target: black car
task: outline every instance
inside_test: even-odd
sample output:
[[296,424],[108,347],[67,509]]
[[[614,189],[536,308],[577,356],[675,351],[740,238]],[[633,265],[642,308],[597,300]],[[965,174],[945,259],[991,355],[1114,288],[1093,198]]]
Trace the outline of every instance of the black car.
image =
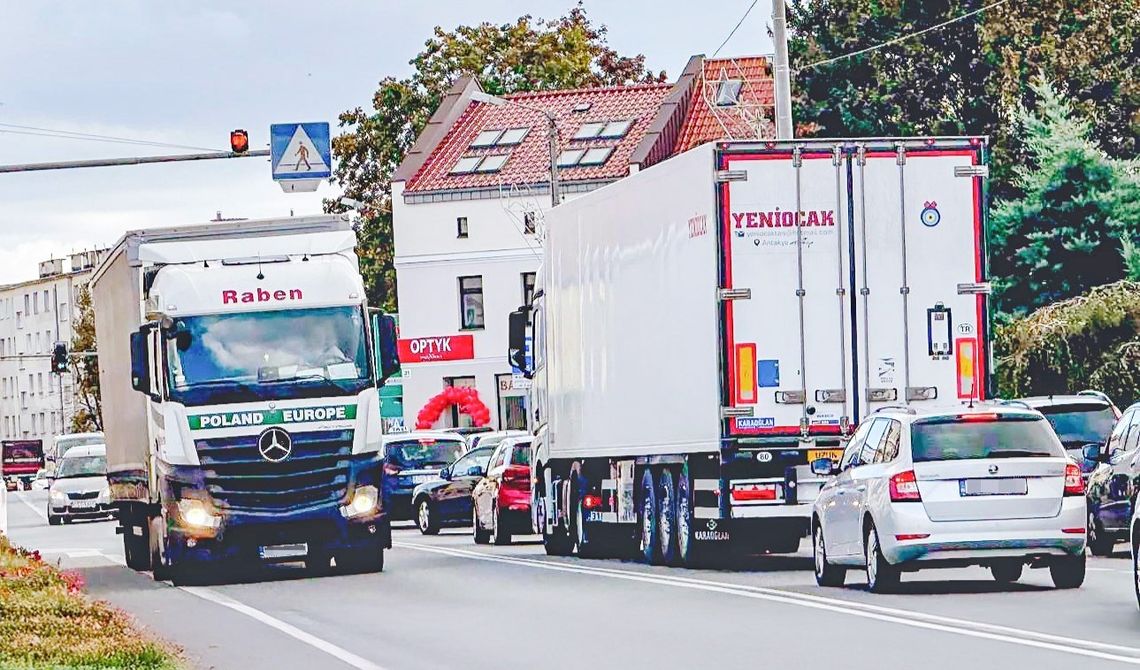
[[1089,516],[1088,525],[1088,545],[1093,555],[1104,556],[1111,554],[1116,543],[1127,541],[1129,537],[1129,526],[1132,516],[1132,503],[1140,482],[1140,402],[1128,408],[1116,423],[1105,447],[1096,454],[1101,464],[1090,476],[1086,489]]
[[1087,481],[1100,462],[1100,458],[1087,458],[1085,454],[1092,455],[1099,452],[1089,447],[1102,448],[1106,443],[1120,413],[1108,397],[1096,391],[1084,391],[1075,395],[1030,397],[1006,402],[1037,410],[1042,413],[1052,426],[1070,458],[1081,467],[1083,480]]
[[441,471],[438,479],[418,485],[413,492],[413,502],[417,524],[421,532],[426,535],[436,534],[442,526],[455,526],[470,525],[472,518],[472,490],[484,475],[495,445],[474,448],[460,457]]
[[455,460],[466,451],[467,445],[463,438],[452,433],[419,431],[385,436],[384,453],[383,503],[392,521],[413,520],[412,493],[419,484],[437,480],[441,468]]

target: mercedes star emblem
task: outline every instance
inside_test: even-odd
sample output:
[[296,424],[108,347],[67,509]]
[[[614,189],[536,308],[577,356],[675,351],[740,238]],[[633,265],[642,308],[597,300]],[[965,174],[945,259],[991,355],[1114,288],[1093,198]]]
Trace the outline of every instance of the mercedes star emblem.
[[290,436],[283,428],[273,427],[262,432],[258,438],[258,449],[261,456],[264,460],[275,463],[283,461],[291,455],[292,441]]

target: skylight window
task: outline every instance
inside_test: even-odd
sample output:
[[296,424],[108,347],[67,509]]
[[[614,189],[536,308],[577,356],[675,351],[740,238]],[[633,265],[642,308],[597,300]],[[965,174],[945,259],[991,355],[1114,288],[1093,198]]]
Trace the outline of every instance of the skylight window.
[[583,124],[572,138],[573,140],[594,139],[600,134],[607,124],[604,122],[593,122]]
[[457,175],[472,173],[482,160],[482,156],[467,156],[459,159],[450,171],[450,174]]
[[587,150],[578,163],[579,166],[597,166],[605,163],[613,151],[613,147],[599,147]]
[[509,154],[496,154],[483,157],[482,162],[476,167],[475,171],[479,173],[492,173],[500,170],[509,158]]
[[557,163],[559,167],[571,167],[577,165],[578,163],[586,152],[584,149],[572,149],[562,151],[558,158],[558,162]]
[[482,148],[494,146],[504,132],[501,130],[486,130],[481,132],[471,144],[470,147],[475,148]]
[[624,137],[627,134],[633,123],[632,119],[622,121],[613,121],[606,124],[602,130],[598,133],[597,138],[602,139],[616,139]]
[[524,127],[522,128],[513,128],[505,130],[495,143],[496,146],[512,146],[520,144],[529,132],[529,128]]
[[715,104],[718,106],[731,106],[736,105],[739,101],[739,96],[743,85],[743,81],[739,79],[723,79],[718,82]]
[[586,112],[592,107],[592,103],[586,101],[575,104],[572,109],[572,112],[579,113]]

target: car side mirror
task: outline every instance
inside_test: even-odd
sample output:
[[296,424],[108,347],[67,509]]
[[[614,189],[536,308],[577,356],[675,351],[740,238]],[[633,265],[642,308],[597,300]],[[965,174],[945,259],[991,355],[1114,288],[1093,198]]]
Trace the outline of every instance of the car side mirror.
[[524,377],[528,379],[532,378],[534,372],[528,368],[526,357],[526,338],[531,309],[529,306],[524,306],[509,315],[508,359],[513,368],[521,372]]
[[450,466],[442,469],[439,474],[440,479],[445,480],[452,480],[452,471]]
[[1103,456],[1102,449],[1102,445],[1098,444],[1088,444],[1083,447],[1082,452],[1083,458],[1088,461],[1095,462],[1101,461]]
[[838,465],[831,458],[824,457],[812,461],[810,465],[811,471],[818,476],[831,476],[839,472]]
[[485,475],[485,471],[484,468],[478,465],[473,465],[466,471],[466,476],[473,477],[481,477]]

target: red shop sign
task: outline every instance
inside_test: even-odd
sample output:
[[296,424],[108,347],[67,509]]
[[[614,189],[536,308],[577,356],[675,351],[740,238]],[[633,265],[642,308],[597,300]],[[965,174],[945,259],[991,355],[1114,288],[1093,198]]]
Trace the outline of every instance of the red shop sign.
[[412,338],[398,340],[399,359],[403,363],[430,362],[435,361],[465,360],[474,358],[473,335],[453,335],[447,336]]

